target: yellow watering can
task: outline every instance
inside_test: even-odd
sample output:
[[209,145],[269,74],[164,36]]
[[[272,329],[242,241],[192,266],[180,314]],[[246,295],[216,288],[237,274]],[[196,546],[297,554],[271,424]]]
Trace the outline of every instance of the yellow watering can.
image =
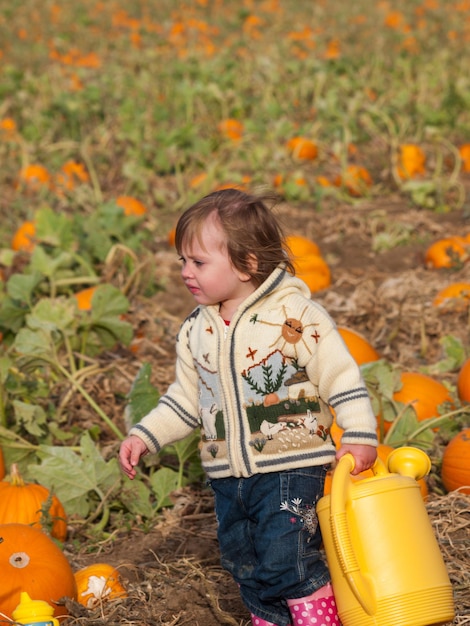
[[316,506],[339,616],[344,626],[431,626],[452,621],[454,614],[453,594],[447,571],[423,501],[417,481],[429,472],[431,465],[428,455],[415,447],[402,447],[391,452],[385,465],[379,458],[374,465],[372,477],[354,481],[350,474],[354,467],[354,457],[348,453],[340,459],[333,475],[331,493],[321,498]]

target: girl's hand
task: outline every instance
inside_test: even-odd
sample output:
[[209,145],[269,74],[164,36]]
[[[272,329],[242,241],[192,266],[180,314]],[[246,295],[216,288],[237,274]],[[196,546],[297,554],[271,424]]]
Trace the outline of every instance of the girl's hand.
[[133,434],[122,442],[119,453],[119,462],[122,470],[131,480],[135,478],[136,474],[135,466],[137,465],[141,457],[147,453],[148,453],[148,449],[144,442],[138,437]]
[[374,446],[354,444],[345,444],[340,447],[336,454],[336,459],[337,461],[343,456],[348,453],[352,454],[355,461],[355,465],[354,469],[351,473],[352,475],[356,475],[372,467],[377,457],[377,450]]

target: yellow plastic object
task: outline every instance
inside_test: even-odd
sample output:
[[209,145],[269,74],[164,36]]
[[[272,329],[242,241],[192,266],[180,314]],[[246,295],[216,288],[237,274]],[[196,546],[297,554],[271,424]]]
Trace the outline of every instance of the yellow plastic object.
[[321,498],[316,507],[340,619],[344,626],[428,626],[453,621],[454,607],[452,588],[442,556],[422,499],[417,481],[428,473],[431,465],[428,456],[420,450],[409,446],[393,450],[384,464],[379,458],[373,468],[374,476],[354,482],[349,474],[354,468],[354,458],[350,453],[341,458],[333,474],[331,493]]
[[12,614],[15,623],[30,626],[59,626],[59,621],[53,617],[54,611],[53,607],[43,600],[32,600],[27,592],[21,592],[20,597],[20,602]]

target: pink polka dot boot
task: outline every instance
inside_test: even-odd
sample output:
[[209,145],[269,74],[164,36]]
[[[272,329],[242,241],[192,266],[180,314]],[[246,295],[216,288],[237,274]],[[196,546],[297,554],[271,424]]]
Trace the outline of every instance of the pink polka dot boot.
[[252,624],[254,626],[278,626],[272,622],[270,622],[258,617],[253,614],[251,614]]
[[293,621],[293,626],[341,626],[337,611],[335,600],[331,584],[327,584],[308,597],[287,600]]

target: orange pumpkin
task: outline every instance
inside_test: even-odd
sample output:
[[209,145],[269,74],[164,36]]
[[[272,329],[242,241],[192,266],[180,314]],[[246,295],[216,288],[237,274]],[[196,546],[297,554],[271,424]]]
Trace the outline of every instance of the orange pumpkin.
[[15,138],[17,134],[17,126],[15,120],[12,118],[8,117],[0,120],[0,138],[7,141]]
[[318,245],[313,241],[309,238],[298,235],[291,235],[286,238],[286,243],[289,249],[294,257],[300,257],[313,254],[316,255],[321,255],[320,249]]
[[137,216],[139,217],[144,215],[147,213],[147,209],[144,204],[134,197],[122,195],[117,197],[115,201],[118,206],[124,209],[124,216]]
[[467,143],[462,145],[458,148],[460,156],[462,160],[462,171],[466,172],[470,172],[470,144]]
[[19,173],[19,183],[25,186],[28,190],[36,192],[42,188],[46,188],[50,189],[52,186],[51,177],[47,168],[39,164],[31,164],[22,168]]
[[331,274],[330,269],[326,261],[320,256],[316,254],[311,254],[294,259],[294,264],[296,275],[306,283],[312,293],[325,289],[331,285]]
[[334,185],[338,187],[344,187],[351,196],[358,197],[365,195],[370,187],[372,186],[373,182],[372,178],[368,170],[362,166],[352,164],[347,166],[347,167],[343,174],[337,176],[334,181]]
[[25,524],[11,523],[0,525],[0,612],[11,619],[12,613],[19,604],[21,591],[27,592],[32,599],[45,601],[54,607],[54,616],[67,615],[66,606],[57,603],[60,599],[66,597],[76,600],[76,585],[74,575],[70,563],[62,551],[51,538],[39,529]]
[[359,366],[360,365],[374,361],[381,359],[380,356],[376,350],[364,336],[355,330],[341,326],[339,326],[338,330],[346,344],[351,354]]
[[126,590],[121,583],[118,571],[111,565],[104,563],[97,563],[85,567],[74,573],[77,589],[77,601],[84,606],[88,608],[92,608],[103,602],[111,599],[122,598],[127,596]]
[[34,249],[35,243],[34,239],[36,232],[36,227],[34,221],[24,221],[19,227],[14,234],[12,239],[11,246],[14,251],[23,251],[30,252]]
[[470,494],[470,428],[464,428],[450,441],[444,450],[442,461],[441,475],[444,486],[448,492],[458,489],[463,493]]
[[463,363],[458,374],[457,381],[457,388],[458,396],[461,402],[470,403],[470,358]]
[[401,381],[402,385],[401,389],[395,392],[393,396],[396,401],[411,405],[415,411],[418,421],[422,421],[431,418],[439,416],[438,407],[447,401],[453,407],[453,401],[448,389],[445,385],[429,376],[418,372],[403,372],[401,375]]
[[77,302],[78,307],[80,310],[87,311],[91,310],[92,306],[92,299],[95,292],[97,288],[97,285],[87,288],[73,294]]
[[228,118],[223,120],[218,123],[217,128],[220,134],[233,141],[238,141],[242,136],[244,131],[244,127],[243,123],[236,119],[232,118]]
[[458,268],[468,257],[467,249],[468,245],[466,241],[460,237],[447,237],[436,241],[427,248],[424,259],[426,267],[431,268]]
[[287,149],[291,152],[292,156],[298,159],[303,160],[315,160],[318,154],[318,149],[315,143],[311,140],[301,136],[297,136],[290,139],[287,143]]
[[459,282],[457,283],[452,283],[438,292],[433,301],[433,306],[442,307],[448,307],[454,310],[459,309],[463,310],[467,309],[470,304],[470,283]]
[[414,144],[405,144],[400,146],[399,163],[398,170],[399,176],[403,179],[413,178],[414,176],[425,174],[426,157],[422,149],[418,146]]
[[77,181],[80,183],[85,183],[89,181],[89,176],[83,164],[77,162],[73,160],[69,160],[61,167],[61,171],[56,176],[55,180],[56,186],[56,190],[60,191],[64,190],[71,191],[75,188]]
[[175,246],[176,228],[177,227],[173,227],[168,233],[167,240],[170,246]]
[[[19,472],[16,464],[12,464],[9,481],[5,480],[0,481],[0,524],[17,523],[27,524],[33,526],[37,525],[41,526],[46,520],[48,516],[52,524],[51,535],[63,543],[67,537],[67,517],[63,506],[57,497],[42,485],[25,482]],[[48,512],[43,512],[43,508],[50,502]]]

